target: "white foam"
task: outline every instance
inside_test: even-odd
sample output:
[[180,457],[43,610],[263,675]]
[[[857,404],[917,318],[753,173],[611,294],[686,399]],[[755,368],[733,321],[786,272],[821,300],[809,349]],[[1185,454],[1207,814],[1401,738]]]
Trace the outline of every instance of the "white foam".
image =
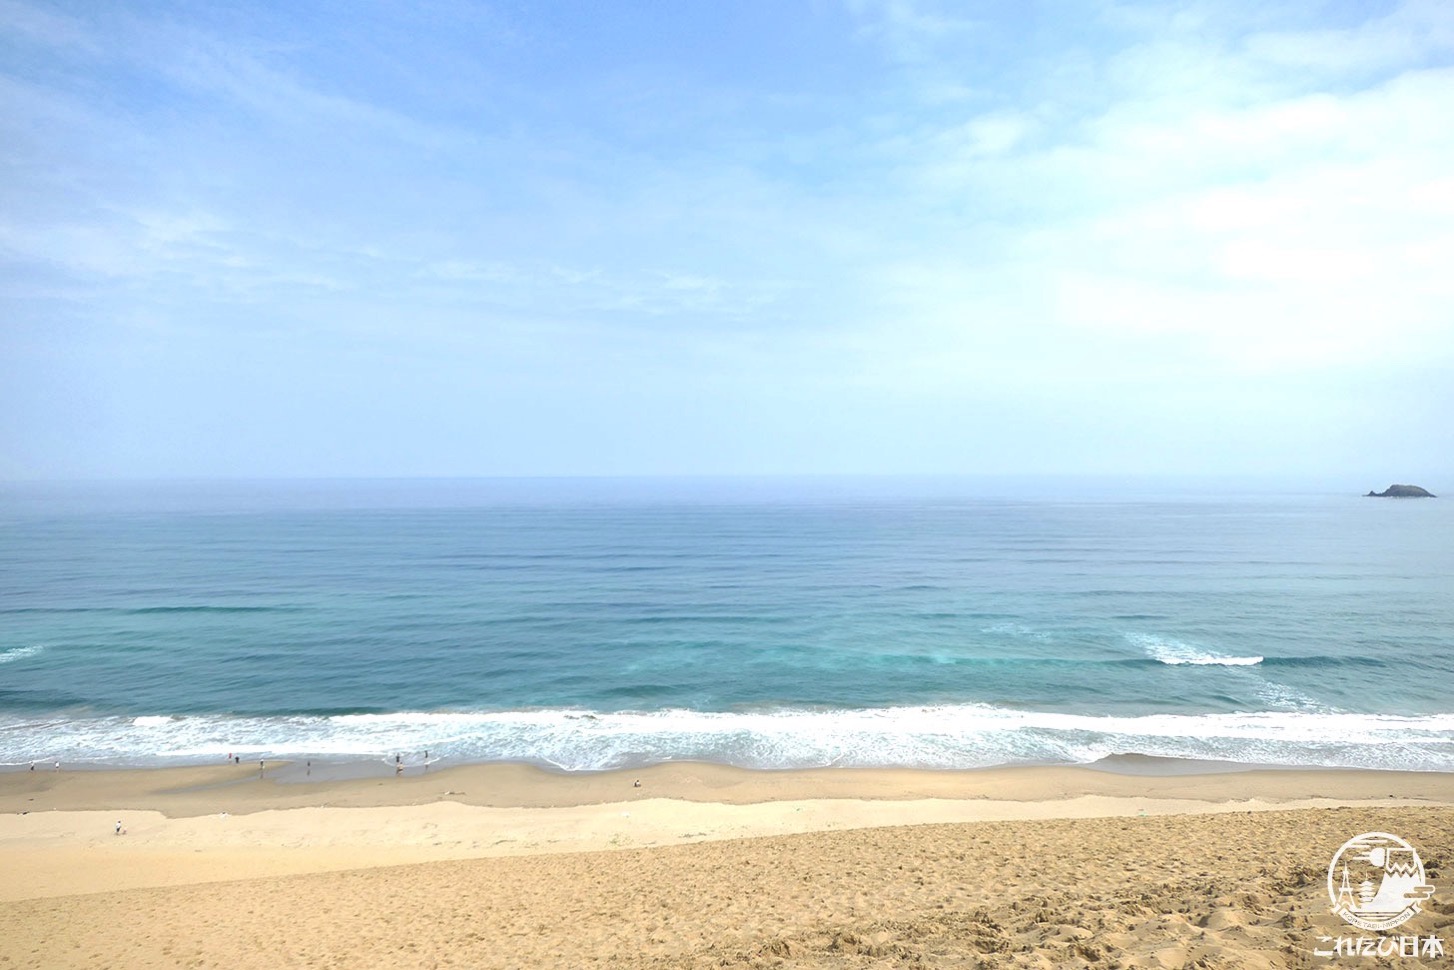
[[1261,664],[1265,658],[1261,656],[1237,657],[1229,657],[1206,655],[1199,655],[1187,657],[1174,657],[1158,658],[1161,662],[1171,665],[1180,665],[1184,664],[1197,665],[1240,666],[1251,666]]
[[1258,697],[1276,710],[1291,710],[1317,712],[1331,712],[1330,708],[1309,695],[1288,685],[1269,681],[1257,688]]
[[575,771],[634,766],[672,760],[699,760],[757,768],[796,768],[833,765],[968,768],[1023,762],[1084,763],[1119,753],[1274,764],[1454,771],[1454,714],[1407,716],[1300,711],[1119,716],[1030,711],[968,704],[839,710],[594,712],[555,709],[482,712],[422,712],[324,717],[241,718],[216,715],[35,721],[0,719],[0,746],[10,758],[140,764],[219,760],[229,752],[254,758],[328,757],[365,760],[426,750],[459,761],[530,761]]
[[1150,658],[1169,665],[1226,666],[1250,666],[1262,664],[1264,656],[1225,656],[1184,642],[1133,633],[1127,638],[1142,648]]
[[982,629],[983,633],[1021,639],[1028,639],[1043,642],[1049,642],[1052,638],[1051,633],[1036,630],[1022,623],[1011,623],[1007,622],[993,625]]
[[40,654],[46,648],[42,645],[29,646],[13,648],[0,652],[0,664],[14,662]]

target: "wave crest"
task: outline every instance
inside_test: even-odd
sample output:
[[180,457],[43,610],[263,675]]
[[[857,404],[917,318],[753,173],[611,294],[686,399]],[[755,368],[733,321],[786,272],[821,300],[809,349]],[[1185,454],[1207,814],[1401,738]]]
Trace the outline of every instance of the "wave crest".
[[43,645],[28,646],[13,648],[0,652],[0,664],[15,662],[40,654],[45,649]]
[[1143,649],[1148,657],[1161,663],[1176,666],[1183,665],[1206,666],[1254,666],[1264,662],[1264,656],[1225,656],[1201,647],[1179,641],[1143,635],[1132,635],[1127,638]]

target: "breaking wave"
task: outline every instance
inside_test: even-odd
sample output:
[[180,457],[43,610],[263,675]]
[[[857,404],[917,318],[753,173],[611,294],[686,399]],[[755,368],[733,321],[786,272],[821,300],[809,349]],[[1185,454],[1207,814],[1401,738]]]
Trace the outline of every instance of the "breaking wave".
[[1224,666],[1254,666],[1263,663],[1264,656],[1227,656],[1193,645],[1177,641],[1142,635],[1133,635],[1127,638],[1142,648],[1151,659],[1167,665]]
[[0,720],[0,762],[14,764],[43,759],[134,766],[208,762],[232,752],[250,757],[361,760],[426,749],[456,762],[528,762],[574,771],[635,767],[675,760],[704,761],[765,770],[833,766],[962,769],[1025,763],[1082,764],[1119,754],[1279,765],[1454,771],[1454,714],[1407,716],[1298,711],[1100,716],[1009,709],[979,704],[841,710],[796,709],[728,712],[680,710],[610,712],[558,709],[457,712],[354,713],[268,717],[206,715]]

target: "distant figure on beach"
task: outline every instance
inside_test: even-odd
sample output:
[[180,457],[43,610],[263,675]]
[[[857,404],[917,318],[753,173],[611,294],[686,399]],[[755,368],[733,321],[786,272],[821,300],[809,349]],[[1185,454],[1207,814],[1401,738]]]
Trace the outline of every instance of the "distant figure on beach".
[[58,772],[59,771],[61,766],[59,761],[56,761],[54,765],[54,770]]
[[240,756],[237,756],[233,758],[234,762],[234,763],[240,765]]
[[33,772],[35,769],[35,762],[31,761],[29,766],[29,770]]
[[116,821],[115,828],[115,834],[118,835],[123,834],[124,831],[121,819]]
[[641,788],[641,781],[637,778],[633,783],[633,788]]

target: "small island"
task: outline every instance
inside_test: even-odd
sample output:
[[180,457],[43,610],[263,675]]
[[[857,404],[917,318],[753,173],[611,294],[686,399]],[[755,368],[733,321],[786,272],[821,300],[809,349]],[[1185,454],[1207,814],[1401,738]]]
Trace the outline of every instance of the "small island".
[[1420,486],[1412,485],[1392,484],[1382,493],[1371,491],[1364,497],[1383,497],[1410,498],[1427,497],[1432,498],[1437,497]]

